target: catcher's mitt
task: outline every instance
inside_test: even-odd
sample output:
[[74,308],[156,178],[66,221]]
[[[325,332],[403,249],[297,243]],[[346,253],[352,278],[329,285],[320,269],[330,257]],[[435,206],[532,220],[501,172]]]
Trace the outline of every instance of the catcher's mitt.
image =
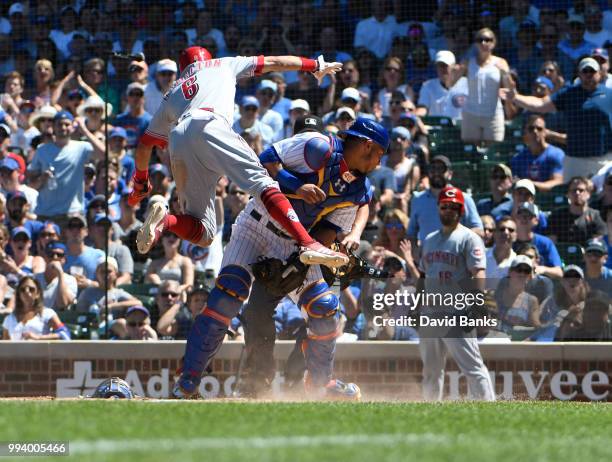
[[255,279],[263,285],[271,295],[280,297],[288,294],[303,284],[308,270],[308,266],[302,263],[299,258],[299,253],[295,252],[288,258],[286,262],[276,258],[262,258],[251,266]]

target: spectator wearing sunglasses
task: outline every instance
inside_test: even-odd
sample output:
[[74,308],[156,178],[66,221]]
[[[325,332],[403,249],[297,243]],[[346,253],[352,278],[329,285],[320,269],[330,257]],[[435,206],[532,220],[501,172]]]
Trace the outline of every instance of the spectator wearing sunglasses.
[[144,133],[153,116],[145,110],[145,91],[146,87],[142,84],[138,82],[132,82],[127,87],[126,91],[127,103],[126,110],[117,116],[113,123],[117,127],[121,127],[126,130],[127,140],[126,149],[133,149],[136,147],[138,140]]
[[568,182],[572,177],[580,175],[591,176],[600,170],[608,161],[612,160],[612,131],[610,125],[610,120],[612,116],[612,91],[601,84],[600,64],[593,58],[588,57],[581,60],[578,66],[580,85],[568,86],[547,97],[541,98],[519,94],[513,89],[503,89],[499,91],[502,97],[527,110],[540,113],[547,113],[556,111],[565,113],[567,120],[572,122],[567,125],[567,145],[563,168],[564,182]]
[[103,251],[85,245],[85,239],[88,234],[86,219],[81,215],[76,215],[69,218],[65,229],[66,245],[68,250],[66,260],[64,264],[64,270],[68,272],[76,278],[79,289],[82,290],[88,287],[97,287],[98,283],[95,281],[96,269],[99,259],[105,256]]
[[206,305],[209,293],[208,289],[203,286],[198,286],[191,290],[188,294],[186,303],[181,303],[179,288],[177,281],[165,281],[161,286],[156,298],[157,306],[159,310],[159,319],[156,325],[157,332],[162,339],[186,339],[194,318],[199,314]]
[[392,252],[397,255],[402,255],[401,242],[405,239],[408,226],[408,217],[406,213],[399,209],[392,209],[385,214],[383,219],[382,226],[379,233],[379,237],[374,246],[382,247],[386,250]]
[[72,276],[64,271],[63,266],[66,260],[67,247],[62,243],[57,241],[49,241],[45,247],[43,257],[46,264],[45,271],[33,275],[40,285],[43,293],[43,299],[44,305],[57,311],[67,309],[73,302],[76,298],[78,289],[76,279]]
[[164,253],[162,257],[154,259],[146,270],[145,279],[146,283],[160,284],[165,280],[173,280],[179,282],[181,291],[193,286],[194,280],[194,267],[191,259],[179,253],[181,240],[176,234],[169,232],[165,232],[161,239]]
[[565,155],[562,149],[547,143],[546,138],[547,131],[545,120],[542,115],[534,114],[529,117],[524,125],[523,139],[525,146],[510,161],[513,176],[522,179],[526,178],[530,179],[539,191],[549,191],[554,187],[563,183],[563,162]]
[[155,331],[151,326],[151,319],[149,311],[144,307],[140,305],[136,305],[129,308],[126,313],[125,324],[126,333],[122,340],[138,340],[140,341],[147,340],[151,341],[159,339]]
[[21,148],[26,153],[28,153],[31,146],[31,142],[33,138],[40,134],[40,131],[30,123],[31,117],[35,110],[35,106],[34,103],[28,100],[23,100],[20,105],[18,114],[16,116],[17,130],[11,133],[10,144]]
[[572,60],[574,61],[578,60],[581,56],[589,54],[591,50],[597,46],[596,44],[586,41],[584,36],[585,34],[585,23],[583,15],[573,14],[568,17],[567,23],[568,25],[568,38],[559,42],[559,49]]
[[409,152],[412,145],[410,131],[404,127],[399,126],[391,130],[391,141],[388,155],[383,156],[381,163],[385,166],[393,170],[397,187],[397,192],[395,198],[400,208],[407,213],[408,208],[408,204],[412,196],[412,192],[416,189],[420,179],[420,168],[416,157]]
[[163,97],[172,87],[176,80],[178,69],[177,64],[173,61],[169,59],[162,59],[155,64],[155,74],[153,82],[149,83],[146,87],[144,94],[145,98],[145,104],[144,108],[147,113],[151,114],[155,114],[161,103]]
[[246,96],[242,98],[240,106],[240,117],[233,123],[233,130],[237,133],[241,134],[245,133],[252,134],[260,134],[262,141],[262,146],[265,150],[273,142],[274,132],[272,128],[266,123],[259,119],[260,102],[255,96]]

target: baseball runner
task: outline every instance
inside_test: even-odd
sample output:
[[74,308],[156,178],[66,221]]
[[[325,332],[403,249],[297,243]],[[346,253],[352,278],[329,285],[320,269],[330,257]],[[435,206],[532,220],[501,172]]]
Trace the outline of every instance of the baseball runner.
[[[463,193],[458,188],[447,186],[441,190],[438,199],[438,210],[442,228],[429,234],[423,242],[420,264],[420,269],[425,276],[425,285],[427,292],[444,292],[462,290],[460,285],[471,279],[475,282],[477,287],[484,288],[486,261],[484,244],[478,235],[459,223],[465,209]],[[475,336],[474,330],[467,332],[460,328],[452,328],[443,335],[434,335],[427,329],[421,332],[419,347],[423,364],[423,392],[425,400],[441,400],[444,381],[444,371],[447,349],[451,353],[463,374],[467,377],[469,393],[475,399],[494,401],[495,397],[493,386],[487,368],[483,362]],[[428,314],[435,319],[457,316],[458,312],[454,307],[437,307],[422,310],[422,314]]]
[[233,57],[213,59],[206,49],[199,47],[190,47],[181,52],[179,60],[180,77],[173,88],[167,93],[137,147],[133,190],[128,199],[129,205],[135,205],[148,195],[151,189],[147,170],[153,146],[169,147],[172,169],[183,214],[169,214],[162,203],[153,206],[137,236],[137,247],[140,253],[147,253],[164,231],[168,230],[182,238],[202,247],[210,246],[216,231],[215,202],[215,186],[219,177],[225,174],[242,189],[249,192],[270,215],[273,224],[284,229],[300,246],[300,257],[304,263],[337,266],[348,263],[348,257],[325,247],[310,237],[298,219],[290,204],[246,142],[232,130],[236,78],[255,76],[264,72],[299,70],[313,72],[319,81],[326,75],[335,73],[342,67],[342,63],[327,63],[321,58],[314,60],[292,56],[270,57]]
[[[342,132],[347,138],[343,141],[314,132],[303,133],[275,144],[260,155],[262,162],[294,202],[296,212],[306,227],[310,229],[323,220],[345,233],[349,233],[359,206],[370,202],[372,191],[365,175],[377,166],[389,143],[387,131],[376,122],[359,118],[349,130]],[[234,223],[230,241],[226,247],[220,272],[205,308],[196,318],[188,337],[182,373],[173,390],[174,397],[187,398],[197,393],[201,375],[220,347],[229,323],[249,296],[252,283],[251,265],[261,257],[274,257],[285,260],[295,252],[295,241],[277,228],[266,209],[261,202],[252,199]],[[319,266],[310,266],[306,275],[304,286],[296,292],[297,302],[308,318],[308,331],[303,346],[307,372],[306,383],[307,391],[314,396],[359,399],[360,391],[357,386],[332,379],[336,338],[341,334],[339,327],[340,316],[338,299],[324,281]]]

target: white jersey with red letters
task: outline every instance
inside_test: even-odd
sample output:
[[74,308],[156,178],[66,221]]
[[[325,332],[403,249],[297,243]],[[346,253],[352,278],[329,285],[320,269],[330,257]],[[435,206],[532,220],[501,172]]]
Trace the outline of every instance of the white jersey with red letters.
[[233,118],[237,78],[251,77],[260,73],[263,67],[264,61],[263,56],[253,57],[231,57],[194,62],[185,69],[173,87],[165,96],[141,140],[144,144],[165,147],[168,141],[169,134],[182,116],[200,109],[211,111],[223,117],[231,125]]

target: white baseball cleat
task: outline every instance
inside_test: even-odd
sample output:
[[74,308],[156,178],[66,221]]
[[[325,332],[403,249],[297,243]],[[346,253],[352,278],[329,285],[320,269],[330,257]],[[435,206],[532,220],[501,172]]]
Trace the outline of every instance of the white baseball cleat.
[[157,202],[151,206],[151,209],[143,225],[138,231],[136,241],[138,252],[145,255],[150,250],[160,237],[163,230],[163,222],[167,213],[166,206],[159,202]]
[[316,240],[313,243],[300,247],[300,261],[305,264],[310,265],[321,264],[333,268],[340,267],[349,264],[349,257],[346,255],[339,252],[336,252],[324,246]]

